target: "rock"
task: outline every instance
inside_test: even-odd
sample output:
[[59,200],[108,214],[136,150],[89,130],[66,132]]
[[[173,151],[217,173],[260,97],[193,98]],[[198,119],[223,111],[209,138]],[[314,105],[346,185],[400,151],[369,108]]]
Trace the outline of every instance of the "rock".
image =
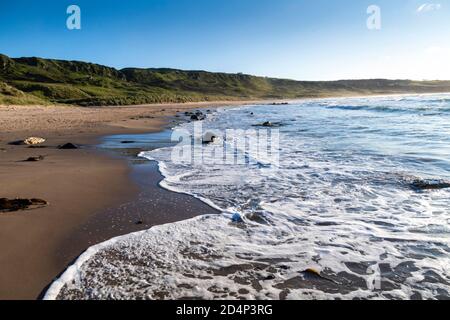
[[130,139],[130,141],[126,140],[127,141],[121,141],[122,144],[130,144],[135,143],[135,141],[131,141]]
[[196,121],[201,121],[206,119],[207,118],[203,115],[200,115],[194,114],[191,116],[191,120]]
[[30,157],[24,161],[28,162],[35,162],[42,161],[46,158],[45,157],[40,155],[40,156],[34,157]]
[[40,199],[16,199],[10,200],[5,198],[1,198],[0,201],[0,212],[13,212],[23,210],[27,210],[33,207],[40,207],[48,205],[48,202],[44,200]]
[[267,122],[264,122],[260,124],[259,124],[253,126],[260,127],[279,127],[283,125],[280,123],[273,123],[269,121],[265,121]]
[[24,142],[25,145],[36,145],[44,143],[46,140],[44,138],[36,137],[31,137],[24,140]]
[[44,138],[34,137],[30,137],[24,140],[21,140],[10,142],[9,145],[26,145],[33,146],[41,144],[45,142],[46,141]]
[[415,190],[438,190],[443,189],[450,188],[450,182],[440,181],[430,181],[420,180],[416,180],[411,183],[411,187]]
[[216,135],[213,133],[209,132],[205,134],[202,141],[204,145],[205,144],[209,144],[214,143],[217,139]]
[[67,143],[63,145],[61,145],[57,148],[60,149],[67,150],[74,149],[78,149],[80,148],[76,145],[72,143]]

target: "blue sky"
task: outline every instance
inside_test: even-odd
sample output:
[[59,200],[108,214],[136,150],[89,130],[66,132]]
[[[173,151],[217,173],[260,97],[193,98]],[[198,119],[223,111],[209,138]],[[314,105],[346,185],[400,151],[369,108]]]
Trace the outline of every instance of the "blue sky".
[[[303,80],[323,80],[369,78],[450,79],[450,0],[384,0],[150,0],[41,0],[0,0],[0,52],[13,57],[30,56],[88,61],[116,67],[165,67],[243,73]],[[82,30],[68,30],[66,26],[66,8],[74,3],[81,8]],[[381,8],[381,30],[369,30],[366,25],[367,9],[373,3]]]

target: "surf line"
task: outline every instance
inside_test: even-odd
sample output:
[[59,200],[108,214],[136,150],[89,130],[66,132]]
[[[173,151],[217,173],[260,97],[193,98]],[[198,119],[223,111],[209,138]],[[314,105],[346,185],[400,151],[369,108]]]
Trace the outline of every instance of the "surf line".
[[190,307],[184,304],[182,307],[177,307],[176,315],[193,315],[202,316],[205,318],[207,318],[208,317],[211,310],[211,307]]

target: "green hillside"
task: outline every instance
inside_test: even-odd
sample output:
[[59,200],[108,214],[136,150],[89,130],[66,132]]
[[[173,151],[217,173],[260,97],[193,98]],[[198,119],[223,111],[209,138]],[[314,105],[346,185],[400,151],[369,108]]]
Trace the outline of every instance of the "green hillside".
[[220,100],[261,99],[290,99],[308,97],[320,97],[368,94],[419,93],[450,92],[450,81],[431,81],[423,82],[403,80],[356,80],[325,82],[310,82],[268,78],[239,74],[212,73],[203,71],[186,71],[170,69],[144,69],[128,68],[120,70],[91,63],[35,58],[11,58],[0,54],[0,104],[69,104],[85,106],[104,105],[123,105],[171,102],[190,102]]

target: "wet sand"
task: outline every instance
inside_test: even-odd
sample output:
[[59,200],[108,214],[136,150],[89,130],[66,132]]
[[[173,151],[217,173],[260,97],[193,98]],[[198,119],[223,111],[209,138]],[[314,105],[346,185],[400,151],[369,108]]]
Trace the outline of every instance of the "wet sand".
[[[158,186],[161,176],[152,162],[136,161],[135,157],[93,147],[105,136],[115,134],[135,134],[162,130],[174,120],[173,116],[178,112],[202,108],[210,108],[227,105],[240,105],[244,102],[222,103],[183,104],[98,108],[54,107],[0,107],[0,198],[40,198],[50,202],[46,208],[10,213],[0,213],[0,299],[38,299],[47,286],[75,259],[90,246],[113,237],[148,228],[154,225],[172,222],[193,217],[200,214],[211,213],[212,209],[194,198],[163,190]],[[9,142],[26,138],[31,136],[46,138],[45,148],[33,149],[23,146],[12,146]],[[82,148],[75,150],[59,150],[57,146],[68,142],[79,144]],[[27,157],[45,155],[45,160],[38,162],[23,162]]]

